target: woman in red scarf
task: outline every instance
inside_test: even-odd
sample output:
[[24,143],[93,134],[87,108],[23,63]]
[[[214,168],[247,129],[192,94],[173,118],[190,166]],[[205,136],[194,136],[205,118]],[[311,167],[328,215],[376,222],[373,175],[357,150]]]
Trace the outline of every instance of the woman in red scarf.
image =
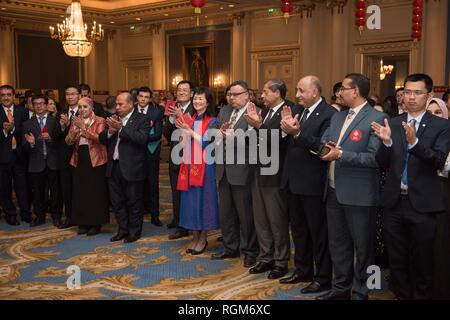
[[176,123],[177,127],[184,130],[183,141],[184,145],[183,154],[183,161],[181,165],[178,180],[177,189],[181,191],[180,216],[180,220],[179,225],[184,228],[193,230],[193,238],[186,252],[195,255],[203,253],[207,246],[207,230],[214,230],[219,228],[219,219],[217,189],[215,178],[215,165],[214,160],[208,152],[205,152],[205,148],[212,142],[207,136],[207,130],[214,127],[216,119],[212,116],[213,112],[212,94],[209,88],[204,87],[194,88],[193,103],[195,112],[192,118],[182,117],[178,118]]

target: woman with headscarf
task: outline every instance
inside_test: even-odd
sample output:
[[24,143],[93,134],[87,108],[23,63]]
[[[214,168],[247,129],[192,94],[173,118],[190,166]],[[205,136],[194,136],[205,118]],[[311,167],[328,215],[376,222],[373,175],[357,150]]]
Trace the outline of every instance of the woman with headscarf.
[[[433,297],[436,299],[450,299],[450,208],[449,181],[450,159],[450,154],[447,158],[444,168],[440,171],[438,173],[442,180],[442,189],[447,200],[447,211],[437,216],[437,229],[434,254],[434,292]],[[427,111],[436,116],[448,119],[448,110],[444,101],[437,98],[432,98],[427,105]]]
[[74,168],[73,178],[72,205],[72,219],[73,223],[79,226],[78,230],[78,234],[86,234],[90,236],[98,234],[102,224],[109,223],[108,201],[108,192],[105,174],[107,159],[107,149],[105,145],[99,143],[99,134],[105,129],[105,120],[95,115],[93,111],[94,104],[92,99],[85,97],[79,100],[79,117],[73,117],[69,133],[66,137],[66,144],[75,146],[70,163]]

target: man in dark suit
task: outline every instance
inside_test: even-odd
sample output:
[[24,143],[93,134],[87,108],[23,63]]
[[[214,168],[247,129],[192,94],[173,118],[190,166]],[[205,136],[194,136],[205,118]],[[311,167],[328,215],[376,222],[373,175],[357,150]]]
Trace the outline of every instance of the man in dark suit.
[[[386,115],[372,108],[367,101],[370,90],[370,79],[360,74],[349,74],[345,78],[338,94],[349,110],[337,113],[332,118],[329,127],[321,139],[327,143],[322,153],[322,159],[330,162],[328,174],[327,203],[327,217],[329,246],[335,277],[332,290],[317,298],[323,300],[348,299],[363,300],[368,299],[368,292],[367,281],[368,277],[367,268],[374,263],[374,248],[376,221],[376,208],[379,196],[379,170],[375,155],[381,143],[371,130],[371,122],[382,123]],[[356,252],[356,263],[354,267],[354,248]]]
[[117,97],[116,115],[111,117],[106,120],[107,126],[103,132],[99,135],[100,142],[108,145],[108,154],[107,175],[112,206],[118,225],[118,231],[116,235],[111,238],[111,242],[123,240],[127,243],[135,242],[141,237],[143,221],[143,189],[148,170],[147,165],[147,152],[146,148],[148,143],[150,127],[145,116],[139,113],[134,107],[130,93],[121,93]]
[[73,169],[70,163],[74,148],[73,144],[70,146],[65,143],[65,138],[69,132],[69,131],[73,116],[78,116],[78,100],[79,102],[81,92],[77,86],[69,84],[65,88],[65,97],[67,108],[59,116],[59,121],[62,134],[59,140],[59,156],[60,154],[59,162],[60,168],[59,172],[62,200],[64,205],[65,221],[58,226],[58,228],[63,229],[68,228],[73,226],[71,218],[72,202],[72,188],[73,178],[72,180]]
[[93,95],[90,86],[87,84],[83,83],[78,85],[78,86],[80,93],[80,98],[87,97],[91,98],[94,102],[94,105],[93,110],[95,114],[96,115],[100,117],[107,118],[110,114],[103,108],[102,104],[99,103],[93,100]]
[[162,115],[159,107],[151,102],[152,92],[149,87],[142,87],[138,89],[137,98],[138,103],[136,107],[137,111],[142,114],[145,115],[148,123],[151,128],[149,134],[149,142],[147,146],[148,156],[148,176],[144,188],[144,211],[151,214],[151,223],[156,226],[161,226],[163,225],[159,218],[159,176],[160,154],[161,147],[160,145],[162,133]]
[[[217,119],[216,126],[221,132],[223,138],[218,140],[222,144],[218,147],[223,150],[223,163],[216,163],[216,178],[218,183],[219,203],[221,228],[223,239],[223,251],[212,255],[212,260],[217,260],[240,257],[240,249],[245,254],[244,263],[245,268],[255,265],[258,252],[258,246],[254,223],[252,204],[251,187],[253,168],[249,163],[249,139],[239,137],[250,129],[244,115],[250,103],[247,83],[243,81],[236,81],[230,85],[228,93],[230,104],[222,107]],[[227,139],[234,139],[233,149],[234,155],[231,163],[227,162]],[[239,156],[237,152],[245,152],[245,162],[240,164],[236,161]],[[230,128],[234,131],[229,133]]]
[[[281,190],[280,186],[286,148],[287,135],[280,130],[283,107],[285,106],[286,86],[282,80],[270,80],[264,85],[262,97],[267,108],[260,113],[256,112],[256,106],[252,105],[248,107],[245,119],[258,133],[258,165],[255,170],[252,185],[252,197],[255,226],[260,250],[260,261],[248,271],[252,274],[262,273],[269,270],[268,279],[276,279],[282,277],[288,272],[288,264],[290,252],[289,225],[289,218],[287,210],[287,200],[286,193]],[[269,158],[269,164],[263,164],[265,156]],[[265,149],[267,154],[261,151]]]
[[[194,109],[191,100],[193,93],[193,86],[191,82],[185,80],[178,82],[176,95],[177,101],[177,105],[169,110],[169,118],[164,128],[164,135],[170,143],[170,151],[172,152],[173,147],[178,144],[178,141],[172,141],[171,137],[174,130],[176,130],[175,122],[177,117],[184,116],[182,115],[188,113],[192,116],[194,113]],[[188,236],[188,230],[178,226],[180,213],[180,191],[177,190],[177,184],[180,165],[174,164],[170,157],[169,164],[169,174],[172,192],[173,212],[173,220],[166,226],[169,228],[176,228],[176,230],[173,234],[169,235],[169,240],[177,239]]]
[[372,126],[376,135],[384,142],[376,155],[380,165],[387,170],[386,182],[381,197],[381,204],[384,208],[384,229],[390,268],[393,290],[398,299],[432,299],[433,279],[433,255],[434,241],[436,234],[436,214],[444,212],[446,207],[437,171],[444,167],[450,147],[450,125],[448,121],[432,115],[426,112],[427,101],[433,96],[433,81],[427,74],[412,74],[405,79],[404,102],[408,112],[389,121],[385,120],[384,127],[376,122]]
[[301,79],[297,85],[297,98],[304,109],[299,122],[295,122],[293,127],[288,120],[282,120],[281,129],[288,134],[287,152],[283,170],[281,186],[288,193],[288,209],[292,236],[295,248],[295,272],[289,277],[280,279],[280,283],[287,284],[310,281],[309,285],[301,290],[302,294],[317,293],[331,288],[332,272],[331,260],[328,247],[328,237],[325,202],[323,200],[324,189],[327,178],[327,163],[320,160],[318,153],[321,143],[321,137],[329,126],[331,117],[337,112],[321,97],[322,87],[320,80],[314,76],[308,76]]
[[14,189],[18,202],[21,217],[24,222],[31,222],[30,204],[28,197],[26,167],[27,160],[22,148],[23,128],[23,124],[27,119],[27,110],[22,107],[15,106],[13,102],[15,91],[13,87],[9,85],[2,85],[0,88],[0,97],[2,106],[0,108],[0,185],[0,201],[6,216],[6,222],[11,225],[19,225],[16,215],[16,207],[12,200],[12,184],[14,180]]
[[59,226],[62,213],[62,209],[59,199],[58,175],[57,171],[58,167],[58,147],[57,142],[62,133],[56,118],[48,115],[47,108],[48,98],[42,94],[38,94],[33,99],[33,104],[35,112],[35,116],[31,119],[25,122],[23,127],[24,137],[24,146],[29,156],[28,171],[30,175],[33,188],[33,205],[35,218],[30,225],[32,227],[45,224],[45,217],[47,210],[46,193],[48,185],[50,192],[50,210],[52,217],[54,226]]

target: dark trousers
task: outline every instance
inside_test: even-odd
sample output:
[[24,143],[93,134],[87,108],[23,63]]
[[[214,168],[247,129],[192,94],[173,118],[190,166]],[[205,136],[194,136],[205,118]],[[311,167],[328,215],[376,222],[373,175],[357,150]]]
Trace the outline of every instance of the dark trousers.
[[153,155],[148,161],[149,170],[148,177],[145,183],[144,190],[144,208],[146,213],[149,212],[152,217],[159,217],[160,212],[159,211],[159,179],[160,161],[159,154],[157,155]]
[[[374,250],[376,218],[376,207],[353,206],[343,205],[337,201],[335,190],[332,188],[328,188],[327,205],[327,214],[329,246],[335,277],[333,284],[333,290],[339,292],[348,292],[353,289],[353,294],[362,297],[367,297],[369,291],[367,287],[367,281],[368,277],[367,268],[374,263]],[[356,261],[354,266],[354,248],[356,251]]]
[[63,204],[64,204],[64,210],[66,219],[71,219],[72,211],[72,189],[73,179],[72,177],[73,173],[73,169],[70,165],[67,165],[63,166],[59,173],[61,191]]
[[384,217],[385,239],[388,250],[391,279],[394,292],[399,299],[431,299],[433,284],[434,239],[435,240],[437,226],[436,221],[436,214],[425,213],[421,213],[414,210],[407,196],[401,198],[394,208],[389,209],[385,208]]
[[[295,254],[294,258],[296,273],[312,278],[323,286],[331,283],[332,277],[332,270],[331,259],[328,246],[328,236],[326,210],[324,201],[322,196],[310,196],[298,195],[288,192],[288,209],[290,222],[291,232],[295,248]],[[316,272],[314,272],[314,264],[316,267]]]
[[218,193],[219,191],[219,203],[220,219],[224,250],[229,253],[238,251],[240,248],[246,256],[256,258],[258,254],[258,245],[254,223],[251,191],[249,186],[242,186],[230,185],[225,174],[219,183]]
[[172,193],[173,213],[173,218],[172,222],[176,224],[178,230],[179,229],[183,229],[184,231],[184,228],[177,226],[179,225],[180,213],[180,202],[181,196],[180,191],[177,190],[177,184],[179,171],[181,166],[173,164],[171,160],[169,163],[169,174],[171,186]]
[[[47,167],[45,170],[39,173],[30,173],[30,175],[33,191],[33,204],[34,212],[37,218],[41,219],[45,219],[45,215],[48,209],[48,205],[47,198],[49,199],[50,207],[50,212],[53,218],[61,217],[62,213],[62,208],[60,200],[60,194],[58,182],[58,172],[55,170],[51,170]],[[50,197],[45,197],[48,190],[50,191]]]
[[143,221],[143,186],[144,180],[140,181],[126,181],[121,172],[119,161],[114,161],[111,176],[108,180],[108,182],[113,211],[114,211],[119,230],[118,231],[119,233],[128,234],[132,236],[141,236]]
[[31,216],[27,182],[27,169],[23,164],[19,162],[17,156],[15,156],[13,161],[8,164],[0,164],[0,202],[7,218],[11,218],[16,217],[16,207],[12,199],[12,187],[14,182],[14,189],[20,211],[21,218],[27,218]]

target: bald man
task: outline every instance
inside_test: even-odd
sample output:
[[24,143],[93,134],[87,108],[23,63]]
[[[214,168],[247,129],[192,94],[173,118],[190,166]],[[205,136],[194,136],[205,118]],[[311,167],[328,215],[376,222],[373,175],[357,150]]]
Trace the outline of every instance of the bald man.
[[113,209],[118,225],[118,231],[116,235],[111,238],[111,242],[123,240],[126,243],[134,242],[141,237],[143,221],[143,190],[145,178],[147,177],[147,146],[149,138],[150,125],[147,121],[144,115],[135,110],[131,94],[127,92],[118,95],[116,101],[116,115],[106,119],[107,126],[101,134],[99,138],[101,142],[108,145],[108,161],[106,174],[108,181],[111,201]]
[[282,175],[281,186],[288,194],[288,209],[291,231],[295,248],[295,272],[287,278],[280,279],[281,284],[292,284],[300,282],[309,282],[311,283],[300,291],[305,294],[321,292],[330,289],[332,277],[331,259],[328,248],[327,223],[325,205],[323,198],[327,175],[327,164],[321,160],[317,154],[321,144],[321,137],[329,126],[331,117],[337,112],[321,97],[322,87],[320,80],[314,76],[306,76],[299,81],[296,88],[296,96],[300,105],[304,108],[298,123],[291,124],[287,121],[282,121],[282,129],[288,134],[287,151]]

